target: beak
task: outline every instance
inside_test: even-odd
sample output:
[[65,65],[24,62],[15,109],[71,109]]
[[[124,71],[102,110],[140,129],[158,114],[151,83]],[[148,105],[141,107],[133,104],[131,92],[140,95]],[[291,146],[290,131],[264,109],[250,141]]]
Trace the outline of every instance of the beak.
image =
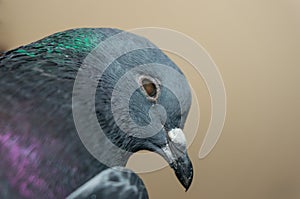
[[187,191],[189,188],[192,182],[193,178],[193,168],[192,163],[188,156],[186,147],[186,143],[184,135],[182,131],[183,130],[176,128],[178,129],[173,129],[170,131],[168,133],[169,140],[165,147],[158,151],[156,152],[158,153],[168,162],[170,166],[174,171],[178,179]]
[[191,162],[187,154],[183,157],[181,157],[177,159],[178,160],[171,164],[170,163],[171,168],[173,168],[177,177],[180,182],[184,187],[186,190],[186,192],[189,188],[193,179],[193,167]]

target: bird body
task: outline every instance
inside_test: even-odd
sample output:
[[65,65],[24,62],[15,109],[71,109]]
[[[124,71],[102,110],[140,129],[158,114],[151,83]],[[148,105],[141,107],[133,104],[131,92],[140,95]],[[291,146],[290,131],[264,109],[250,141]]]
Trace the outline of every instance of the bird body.
[[[5,53],[0,59],[0,91],[1,95],[0,112],[0,141],[1,145],[0,184],[7,180],[12,188],[19,190],[20,197],[33,198],[37,195],[43,195],[52,198],[64,197],[106,167],[93,157],[85,148],[77,135],[72,116],[72,89],[77,71],[83,59],[92,48],[105,37],[103,33],[97,29],[79,29],[55,34],[42,40]],[[4,193],[2,198],[9,198],[9,193]]]
[[[96,95],[96,109],[97,117],[107,136],[112,143],[125,150],[124,154],[121,154],[119,159],[115,159],[116,155],[112,153],[110,149],[106,148],[98,152],[112,159],[114,165],[107,165],[95,158],[86,148],[78,135],[72,114],[72,108],[77,105],[72,103],[73,87],[78,71],[85,59],[100,43],[122,31],[117,29],[105,28],[82,28],[57,33],[35,42],[4,53],[0,58],[0,185],[0,198],[64,198],[105,169],[111,166],[125,166],[128,159],[132,153],[143,149],[154,151],[159,149],[144,145],[140,139],[134,139],[123,132],[114,124],[109,103],[111,99],[113,86],[120,77],[137,64],[162,62],[179,71],[176,65],[164,54],[158,49],[146,49],[135,52],[131,52],[121,57],[106,70],[100,83]],[[137,123],[146,124],[150,119],[147,113],[154,103],[144,98],[140,92],[133,94],[139,103],[133,103],[131,115]],[[166,122],[166,128],[171,129],[180,126],[176,118]],[[167,141],[167,138],[161,139],[155,136],[146,142],[157,143],[157,147]],[[157,101],[163,103],[169,96],[161,94]],[[173,112],[171,106],[178,105],[175,99],[174,103],[166,104],[168,111]],[[192,179],[179,180],[188,187]],[[179,171],[183,174],[191,176],[190,170],[186,171]],[[175,162],[169,161],[170,166]],[[85,125],[89,125],[88,119]],[[186,115],[188,110],[184,110]],[[188,167],[191,168],[190,161]]]

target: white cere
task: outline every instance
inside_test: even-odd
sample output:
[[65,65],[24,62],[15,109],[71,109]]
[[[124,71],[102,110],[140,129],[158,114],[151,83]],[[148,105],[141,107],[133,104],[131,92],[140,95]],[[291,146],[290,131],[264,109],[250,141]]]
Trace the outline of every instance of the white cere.
[[186,140],[185,136],[183,132],[180,128],[176,128],[171,130],[168,132],[168,135],[170,139],[173,143],[176,143],[182,145],[186,145]]

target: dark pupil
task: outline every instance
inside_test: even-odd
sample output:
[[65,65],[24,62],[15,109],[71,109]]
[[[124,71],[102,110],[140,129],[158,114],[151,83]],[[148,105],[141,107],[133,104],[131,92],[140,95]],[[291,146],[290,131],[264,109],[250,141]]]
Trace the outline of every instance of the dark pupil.
[[155,97],[157,93],[156,85],[154,83],[147,79],[143,79],[145,80],[142,80],[142,83],[145,90],[147,94],[151,97]]

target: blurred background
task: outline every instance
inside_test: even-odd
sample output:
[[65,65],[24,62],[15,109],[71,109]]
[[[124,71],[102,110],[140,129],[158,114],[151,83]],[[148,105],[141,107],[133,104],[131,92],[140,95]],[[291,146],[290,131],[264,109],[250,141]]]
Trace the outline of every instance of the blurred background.
[[211,1],[197,0],[184,1],[176,0],[153,1],[141,0],[120,1],[80,0],[25,1],[15,0],[0,0],[0,51],[8,50],[35,41],[55,32],[78,27],[113,27],[123,29],[129,29],[148,26],[156,26],[174,29],[190,36],[202,45],[209,53],[218,66],[226,87],[227,97],[227,116],[222,135],[214,150],[204,159],[198,159],[198,153],[210,120],[210,98],[206,87],[201,77],[196,76],[189,64],[179,57],[169,54],[172,59],[180,66],[188,78],[196,92],[200,103],[201,117],[200,124],[196,138],[189,149],[189,153],[194,165],[195,173],[194,180],[189,191],[185,192],[177,180],[172,170],[168,167],[157,171],[140,175],[148,188],[150,198],[155,199],[167,198],[180,199],[184,198],[193,199],[254,199],[296,199],[300,198],[300,117],[300,88],[299,84],[300,72],[300,0],[243,0]]

